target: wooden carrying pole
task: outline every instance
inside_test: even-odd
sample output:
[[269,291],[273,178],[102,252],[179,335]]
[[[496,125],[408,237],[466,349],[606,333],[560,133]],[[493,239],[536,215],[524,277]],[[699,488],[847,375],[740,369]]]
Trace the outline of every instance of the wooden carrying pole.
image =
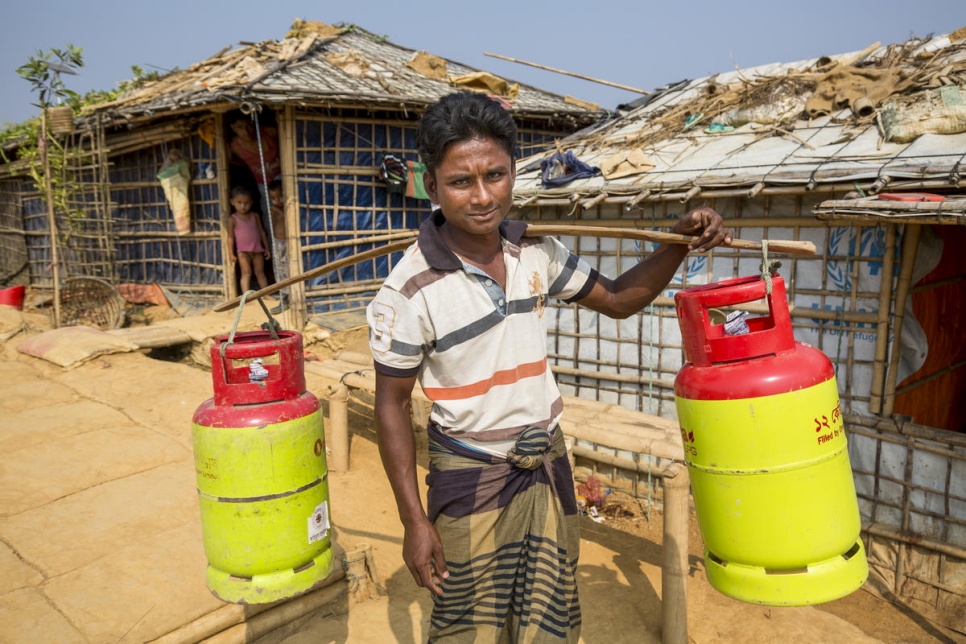
[[[647,241],[674,244],[689,244],[699,237],[654,231],[606,227],[560,225],[528,225],[526,236],[550,236],[557,235],[606,237]],[[259,290],[249,297],[249,302],[275,293],[289,285],[308,280],[354,264],[403,250],[415,241],[417,234],[414,230],[412,235],[391,243],[344,258],[291,277]],[[814,255],[816,251],[814,244],[806,241],[768,240],[769,252],[802,255]],[[727,247],[741,249],[762,250],[762,242],[734,239]],[[212,308],[217,313],[235,308],[239,305],[241,298],[235,298]],[[370,242],[370,238],[359,238],[356,243],[362,245]]]
[[554,68],[501,55],[485,52],[484,55],[541,69],[570,76],[597,83],[641,94],[647,95],[651,93],[649,91],[587,76]]
[[[574,236],[591,236],[638,240],[674,244],[689,244],[699,237],[657,231],[577,225],[529,225],[527,231],[527,235]],[[768,252],[802,255],[813,255],[817,252],[815,245],[808,241],[768,240]],[[748,250],[762,250],[762,242],[734,239],[724,247]]]

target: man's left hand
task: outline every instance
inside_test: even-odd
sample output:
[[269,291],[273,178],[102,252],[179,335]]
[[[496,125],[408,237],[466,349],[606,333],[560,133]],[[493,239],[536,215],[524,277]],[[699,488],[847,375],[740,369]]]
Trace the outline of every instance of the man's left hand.
[[711,208],[698,208],[687,213],[676,223],[670,232],[698,237],[688,245],[688,249],[700,252],[705,252],[716,246],[723,244],[728,245],[733,239],[733,230],[723,226],[723,218]]

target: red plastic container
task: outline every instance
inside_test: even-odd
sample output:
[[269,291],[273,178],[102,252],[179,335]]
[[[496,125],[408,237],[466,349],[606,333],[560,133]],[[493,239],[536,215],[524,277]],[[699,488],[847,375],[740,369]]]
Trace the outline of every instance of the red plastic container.
[[22,310],[26,286],[22,285],[2,289],[0,289],[0,305],[14,306],[18,310]]

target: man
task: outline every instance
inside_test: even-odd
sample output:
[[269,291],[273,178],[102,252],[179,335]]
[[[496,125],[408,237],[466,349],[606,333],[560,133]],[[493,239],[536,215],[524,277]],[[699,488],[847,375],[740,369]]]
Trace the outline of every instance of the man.
[[[575,578],[579,541],[573,480],[558,422],[564,408],[547,360],[544,306],[548,296],[574,302],[612,317],[624,318],[641,310],[665,288],[690,248],[704,251],[733,238],[717,213],[705,208],[686,214],[672,231],[701,237],[690,246],[660,246],[649,257],[614,280],[603,277],[554,238],[526,236],[526,223],[504,220],[512,204],[516,127],[508,112],[484,95],[463,92],[443,97],[422,116],[417,137],[420,154],[427,167],[424,187],[440,209],[420,227],[418,242],[408,249],[367,310],[376,373],[376,410],[380,451],[405,529],[403,556],[416,582],[435,595],[429,641],[464,642],[578,642],[581,621]],[[430,461],[428,511],[424,511],[417,485],[414,440],[410,418],[410,396],[417,380],[434,404],[428,429]]]

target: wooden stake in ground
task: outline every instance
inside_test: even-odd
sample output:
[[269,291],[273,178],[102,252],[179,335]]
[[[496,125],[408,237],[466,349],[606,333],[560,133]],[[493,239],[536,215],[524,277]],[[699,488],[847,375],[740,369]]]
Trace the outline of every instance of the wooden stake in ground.
[[[586,236],[634,239],[659,243],[689,244],[698,237],[655,231],[619,228],[563,225],[528,225],[526,236]],[[412,235],[391,243],[341,259],[284,280],[257,291],[248,297],[246,301],[253,301],[265,296],[271,295],[292,284],[304,281],[364,261],[372,259],[405,249],[416,240],[417,232],[413,231]],[[768,250],[772,253],[786,253],[800,255],[814,255],[816,251],[814,244],[806,241],[768,240]],[[733,239],[727,247],[750,250],[762,250],[762,243],[737,239]],[[237,307],[241,300],[240,296],[218,305],[211,310],[218,312],[229,310]],[[356,241],[360,245],[372,242],[370,238],[362,238]]]

